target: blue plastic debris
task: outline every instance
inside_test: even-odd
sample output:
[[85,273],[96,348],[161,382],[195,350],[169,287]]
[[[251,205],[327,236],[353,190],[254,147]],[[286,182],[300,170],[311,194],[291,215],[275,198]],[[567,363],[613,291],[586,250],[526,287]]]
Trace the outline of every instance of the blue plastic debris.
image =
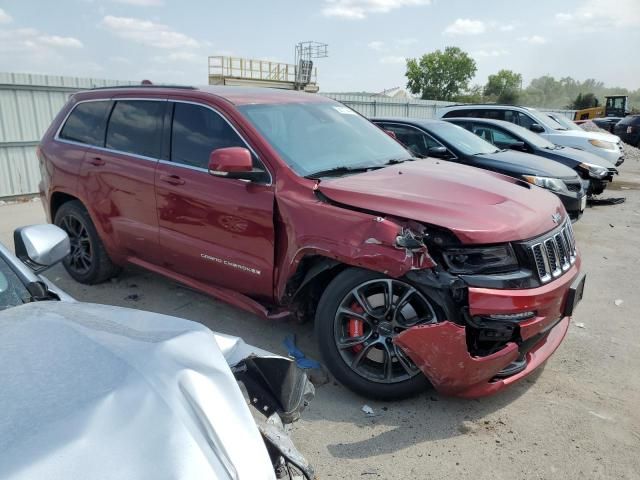
[[296,347],[295,339],[295,335],[291,334],[286,336],[283,343],[287,350],[289,356],[295,360],[297,366],[303,369],[320,369],[320,364],[316,361],[312,359],[306,357],[304,353]]

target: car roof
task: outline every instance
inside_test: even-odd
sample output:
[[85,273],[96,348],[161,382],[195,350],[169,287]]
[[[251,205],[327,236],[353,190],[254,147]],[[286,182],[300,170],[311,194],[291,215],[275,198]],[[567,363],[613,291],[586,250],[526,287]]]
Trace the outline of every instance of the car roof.
[[444,120],[447,121],[457,120],[464,121],[471,121],[475,123],[481,123],[499,126],[513,131],[513,127],[516,126],[514,123],[502,120],[481,118],[467,117],[448,117]]
[[400,123],[409,124],[417,126],[423,126],[428,128],[429,125],[440,124],[445,122],[443,120],[435,119],[422,119],[403,117],[373,117],[369,119],[373,122],[379,122]]
[[289,90],[270,88],[208,85],[200,86],[166,85],[140,85],[138,86],[127,86],[105,87],[82,91],[75,94],[80,98],[110,98],[115,95],[136,95],[141,96],[178,95],[182,98],[186,97],[201,98],[209,96],[215,96],[235,105],[258,104],[305,103],[317,103],[321,102],[336,103],[331,99],[321,95]]
[[493,108],[502,109],[517,108],[527,110],[531,110],[533,108],[519,105],[497,104],[460,104],[458,105],[451,105],[443,108],[443,109],[454,110],[460,110],[480,108]]

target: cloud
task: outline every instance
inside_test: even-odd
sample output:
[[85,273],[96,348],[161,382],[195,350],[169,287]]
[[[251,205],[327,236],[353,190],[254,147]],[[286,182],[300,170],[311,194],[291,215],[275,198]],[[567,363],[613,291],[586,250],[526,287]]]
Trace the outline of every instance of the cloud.
[[325,0],[325,6],[322,10],[323,15],[329,17],[336,17],[346,19],[357,20],[366,18],[369,13],[387,13],[395,9],[410,6],[416,6],[429,5],[432,0]]
[[111,0],[117,3],[125,4],[135,6],[141,6],[145,7],[150,6],[163,6],[163,0]]
[[519,41],[534,45],[540,45],[545,44],[549,41],[547,39],[541,36],[537,35],[534,35],[526,37],[528,36],[519,37],[518,39]]
[[486,30],[486,26],[482,20],[465,19],[459,18],[445,28],[444,33],[451,35],[475,35],[484,33]]
[[367,44],[367,46],[371,49],[377,51],[384,51],[388,49],[386,47],[383,41],[372,41]]
[[164,63],[162,64],[171,63],[185,62],[194,63],[203,63],[207,60],[202,56],[192,52],[172,52],[165,56],[157,56],[153,57],[153,60],[158,63]]
[[45,35],[39,37],[40,42],[47,45],[55,47],[61,47],[82,48],[84,44],[79,40],[73,37],[65,37],[54,35]]
[[405,64],[406,62],[406,57],[402,56],[384,56],[379,59],[379,62],[383,64]]
[[476,51],[472,52],[472,56],[483,57],[497,57],[507,55],[509,54],[509,51],[504,49],[481,49]]
[[0,9],[0,24],[5,24],[9,23],[13,21],[13,18],[1,8]]
[[637,0],[618,0],[613,5],[610,1],[604,0],[589,0],[583,4],[573,13],[568,13],[562,12],[555,15],[556,21],[561,24],[573,24],[576,28],[585,30],[589,32],[605,30],[612,28],[627,28],[640,27],[640,6]]
[[83,45],[81,41],[73,37],[66,37],[44,34],[33,28],[21,28],[13,30],[0,30],[0,51],[21,54],[31,54],[36,53],[45,54],[59,48],[82,48]]
[[498,28],[498,30],[504,32],[513,31],[515,28],[515,26],[510,24],[505,24],[507,25],[500,25]]
[[130,40],[145,45],[164,49],[185,48],[194,48],[199,46],[199,43],[194,39],[184,34],[172,30],[166,25],[152,22],[152,21],[126,17],[118,17],[109,15],[104,17],[101,23],[105,28],[115,35],[126,40]]

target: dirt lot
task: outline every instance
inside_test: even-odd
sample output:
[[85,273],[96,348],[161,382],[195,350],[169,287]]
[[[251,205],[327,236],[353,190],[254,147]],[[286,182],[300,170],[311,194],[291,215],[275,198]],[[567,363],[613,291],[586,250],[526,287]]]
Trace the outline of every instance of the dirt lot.
[[[588,278],[586,291],[567,338],[543,370],[505,393],[475,402],[444,398],[430,391],[407,401],[388,403],[366,401],[332,382],[317,388],[317,398],[294,430],[294,441],[315,466],[320,478],[531,479],[639,479],[640,475],[640,354],[638,271],[640,267],[640,160],[631,158],[621,167],[622,173],[604,196],[624,196],[628,200],[623,205],[592,207],[575,226]],[[47,275],[76,298],[85,301],[119,305],[165,313],[198,321],[216,330],[244,337],[246,341],[283,354],[282,340],[287,333],[296,332],[301,348],[310,356],[317,358],[310,325],[269,323],[149,273],[128,269],[117,281],[90,288],[73,282],[59,266]],[[45,218],[39,202],[0,206],[0,240],[11,245],[11,231],[18,225],[42,222]],[[367,403],[377,414],[369,418],[360,410]]]

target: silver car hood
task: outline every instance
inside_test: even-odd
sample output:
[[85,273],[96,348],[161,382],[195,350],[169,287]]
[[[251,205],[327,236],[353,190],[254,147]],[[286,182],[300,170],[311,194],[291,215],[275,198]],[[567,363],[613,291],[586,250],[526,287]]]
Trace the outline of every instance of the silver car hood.
[[255,480],[276,478],[266,448],[243,395],[229,367],[252,353],[264,355],[269,353],[246,345],[241,339],[214,333],[200,324],[164,315],[103,305],[49,301],[32,303],[0,312],[0,454],[0,478],[5,479],[240,479]]

